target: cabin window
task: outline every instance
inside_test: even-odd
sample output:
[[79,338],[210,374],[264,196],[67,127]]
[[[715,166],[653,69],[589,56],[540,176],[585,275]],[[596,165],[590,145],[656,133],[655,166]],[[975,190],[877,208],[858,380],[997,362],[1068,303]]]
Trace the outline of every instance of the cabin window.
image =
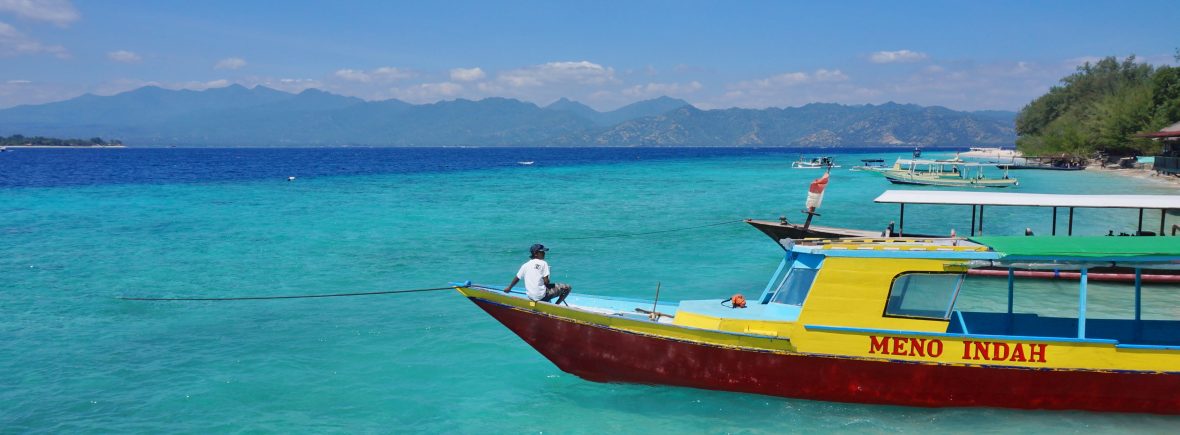
[[901,275],[894,279],[885,312],[889,316],[911,317],[947,320],[963,281],[963,274],[931,273],[911,273]]
[[772,301],[776,303],[801,306],[805,300],[819,269],[793,268],[778,289]]

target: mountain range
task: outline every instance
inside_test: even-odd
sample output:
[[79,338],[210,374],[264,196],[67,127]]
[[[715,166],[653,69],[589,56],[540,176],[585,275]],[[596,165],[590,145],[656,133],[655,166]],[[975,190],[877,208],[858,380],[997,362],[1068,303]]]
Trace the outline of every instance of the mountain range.
[[962,112],[940,107],[908,104],[852,105],[817,103],[791,108],[701,110],[682,100],[666,97],[642,101],[606,113],[564,98],[544,107],[514,99],[491,98],[475,101],[462,99],[417,105],[398,100],[368,101],[312,89],[294,94],[259,86],[252,88],[234,85],[201,91],[171,90],[150,86],[110,96],[85,95],[65,101],[0,109],[0,135],[67,137],[98,137],[121,140],[129,146],[814,146],[821,147],[975,145],[1010,145],[1015,141],[1014,112],[996,111]]

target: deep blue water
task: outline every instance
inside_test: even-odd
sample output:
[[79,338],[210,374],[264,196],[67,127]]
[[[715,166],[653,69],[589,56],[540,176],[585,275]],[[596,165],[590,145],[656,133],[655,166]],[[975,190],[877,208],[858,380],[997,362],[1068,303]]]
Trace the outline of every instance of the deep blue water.
[[[736,157],[768,155],[818,155],[815,149],[773,148],[446,148],[146,148],[104,149],[15,149],[0,156],[0,187],[45,187],[108,184],[153,184],[236,181],[297,177],[346,176],[385,174],[430,173],[460,170],[474,170],[517,166],[519,161],[534,161],[536,166],[557,166],[682,158]],[[884,151],[906,154],[909,149],[820,149],[823,154]]]

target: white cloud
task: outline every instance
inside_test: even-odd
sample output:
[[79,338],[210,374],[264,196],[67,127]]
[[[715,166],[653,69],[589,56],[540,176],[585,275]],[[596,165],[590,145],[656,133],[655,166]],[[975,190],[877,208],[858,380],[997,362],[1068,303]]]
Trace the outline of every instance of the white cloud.
[[820,69],[815,71],[813,77],[815,81],[824,82],[832,82],[845,81],[850,78],[840,70],[832,70]]
[[334,74],[335,77],[347,81],[364,83],[377,82],[390,82],[413,77],[413,73],[407,70],[394,67],[381,67],[370,71],[347,69],[337,70]]
[[338,78],[348,81],[363,82],[367,82],[371,79],[366,72],[349,69],[342,69],[337,71],[333,74]]
[[226,58],[219,61],[214,65],[214,69],[223,70],[236,70],[241,68],[247,65],[247,63],[244,59],[236,57],[229,57],[231,58]]
[[780,74],[766,78],[739,82],[729,86],[730,89],[737,90],[762,90],[786,88],[805,84],[821,82],[837,82],[846,81],[850,78],[840,70],[834,70],[820,69],[811,74],[804,72],[792,72]]
[[464,91],[464,87],[460,84],[449,82],[442,82],[438,83],[424,83],[403,89],[391,89],[392,94],[397,98],[410,102],[419,103],[425,103],[434,102],[443,99],[454,98]]
[[928,56],[924,53],[907,50],[898,50],[896,51],[880,51],[870,54],[870,60],[874,63],[884,64],[887,63],[895,63],[914,62],[926,59]]
[[10,12],[24,18],[50,22],[63,27],[79,19],[80,15],[69,0],[0,0],[0,12]]
[[6,83],[10,85],[16,85],[31,84],[32,82],[28,80],[8,80]]
[[69,51],[59,45],[47,45],[40,42],[27,36],[12,26],[4,22],[0,22],[0,57],[4,57],[31,54],[51,54],[59,58],[65,59],[70,57]]
[[138,54],[130,51],[123,50],[120,50],[107,53],[107,58],[113,61],[125,63],[135,63],[140,61],[143,59]]
[[500,74],[496,80],[510,87],[518,88],[543,86],[549,84],[566,84],[599,85],[618,82],[613,68],[606,67],[587,61],[580,61],[576,62],[552,62],[509,71]]
[[450,71],[450,79],[456,81],[473,81],[485,78],[486,74],[480,67],[476,67],[474,68],[455,68]]
[[703,85],[697,81],[693,81],[686,84],[674,83],[649,83],[645,85],[638,85],[627,88],[622,91],[622,95],[635,98],[644,98],[661,96],[691,94],[703,89]]

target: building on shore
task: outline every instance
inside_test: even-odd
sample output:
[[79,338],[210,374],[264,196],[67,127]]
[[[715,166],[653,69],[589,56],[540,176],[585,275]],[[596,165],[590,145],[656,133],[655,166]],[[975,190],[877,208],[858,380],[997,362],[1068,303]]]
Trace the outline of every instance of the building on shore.
[[1155,156],[1154,161],[1153,168],[1158,174],[1176,175],[1180,174],[1180,121],[1153,133],[1142,133],[1135,135],[1139,137],[1149,138],[1161,141],[1163,146],[1163,152],[1159,155]]

